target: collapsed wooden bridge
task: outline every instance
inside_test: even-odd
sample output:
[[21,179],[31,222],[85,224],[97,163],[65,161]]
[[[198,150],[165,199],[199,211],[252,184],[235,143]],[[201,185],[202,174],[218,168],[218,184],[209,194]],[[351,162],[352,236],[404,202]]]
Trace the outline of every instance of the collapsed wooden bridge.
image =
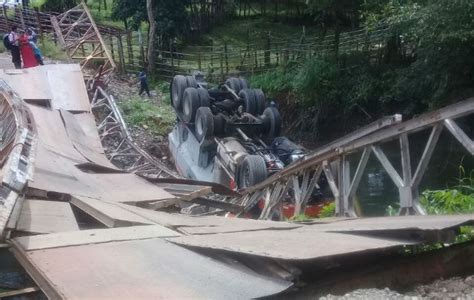
[[[473,155],[473,141],[455,124],[455,120],[474,112],[474,100],[470,99],[402,123],[400,116],[384,118],[322,148],[260,184],[238,194],[214,185],[179,178],[173,171],[134,144],[114,100],[97,82],[100,78],[98,70],[85,80],[81,64],[43,66],[24,70],[0,70],[0,161],[1,165],[0,210],[1,255],[9,249],[37,286],[27,286],[24,292],[33,293],[40,289],[47,297],[55,299],[68,298],[254,298],[279,295],[295,295],[303,291],[313,295],[329,291],[328,285],[342,292],[352,287],[389,286],[393,283],[411,284],[474,269],[474,261],[464,259],[473,255],[473,243],[458,245],[409,259],[400,253],[417,246],[438,242],[451,244],[460,226],[474,225],[474,215],[444,216],[408,216],[369,218],[355,218],[353,208],[354,195],[370,153],[374,153],[400,190],[401,214],[422,213],[417,201],[417,189],[442,129],[446,128]],[[266,200],[261,219],[267,218],[278,206],[289,189],[293,189],[298,210],[302,209],[323,171],[328,179],[336,201],[338,218],[318,219],[304,223],[203,216],[196,217],[159,210],[177,204],[183,206],[199,203],[240,214],[261,199]],[[409,154],[408,135],[423,129],[432,130],[423,154],[413,175]],[[399,138],[403,172],[398,173],[380,148],[380,143]],[[355,151],[362,152],[355,174],[351,179],[347,156]],[[96,36],[95,43],[100,43],[100,32],[88,22]],[[337,162],[339,172],[335,173],[328,165]],[[75,11],[79,19],[86,20],[88,15]],[[78,40],[92,32],[79,31]],[[212,199],[216,192],[224,194],[219,200]],[[384,266],[384,270],[369,267],[369,265]],[[76,52],[69,52],[72,59]],[[68,31],[60,28],[61,34]]]

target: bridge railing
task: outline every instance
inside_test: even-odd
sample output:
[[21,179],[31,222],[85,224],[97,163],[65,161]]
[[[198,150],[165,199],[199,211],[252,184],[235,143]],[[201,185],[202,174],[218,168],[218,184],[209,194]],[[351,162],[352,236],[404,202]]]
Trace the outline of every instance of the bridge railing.
[[[295,215],[300,214],[316,185],[321,174],[324,173],[336,203],[336,213],[340,216],[357,216],[354,207],[355,197],[361,179],[371,155],[375,156],[396,186],[399,194],[400,214],[421,214],[425,213],[419,202],[419,185],[425,173],[441,133],[445,129],[453,135],[467,151],[470,155],[474,155],[474,141],[456,124],[456,119],[469,115],[474,114],[474,97],[466,100],[420,116],[401,123],[400,115],[382,119],[315,151],[304,159],[291,165],[264,181],[246,190],[242,196],[232,201],[249,209],[262,199],[266,202],[260,218],[265,219],[270,217],[273,210],[278,208],[281,203],[289,197],[288,189],[294,190]],[[422,130],[430,130],[430,134],[423,151],[421,158],[415,163],[411,156],[409,146],[409,136]],[[398,172],[382,149],[381,145],[394,140],[398,140],[400,145],[401,172]],[[356,171],[352,177],[350,172],[351,164],[347,156],[357,152],[362,152],[357,162]],[[336,164],[336,169],[330,166]],[[412,165],[416,167],[413,172]]]

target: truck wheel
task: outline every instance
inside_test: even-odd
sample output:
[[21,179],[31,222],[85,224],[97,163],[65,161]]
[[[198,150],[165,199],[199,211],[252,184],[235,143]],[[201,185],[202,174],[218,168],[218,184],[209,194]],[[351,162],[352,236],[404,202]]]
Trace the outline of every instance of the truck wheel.
[[197,90],[199,95],[200,101],[200,106],[203,107],[209,107],[210,105],[210,99],[208,91],[204,88],[200,87]]
[[264,160],[261,156],[257,155],[247,155],[243,160],[240,166],[239,171],[239,178],[238,176],[239,184],[239,188],[244,189],[250,187],[259,183],[267,178],[267,171],[266,164]]
[[190,87],[197,88],[198,86],[196,79],[192,76],[186,76],[187,86],[188,87]]
[[242,100],[244,105],[244,111],[251,114],[256,114],[257,108],[256,106],[255,95],[253,91],[249,89],[245,89],[240,91],[239,96]]
[[240,85],[241,89],[249,89],[250,87],[250,86],[247,80],[243,78],[238,78]]
[[187,88],[187,81],[185,76],[180,75],[176,75],[173,79],[171,85],[171,102],[175,109],[180,110],[182,105],[183,99],[184,90]]
[[266,104],[266,100],[265,95],[261,89],[253,89],[255,95],[256,105],[256,114],[260,115],[264,112]]
[[183,97],[183,103],[182,107],[183,119],[186,123],[193,123],[195,119],[196,112],[200,106],[200,100],[199,95],[197,89],[190,87],[189,87],[185,89]]
[[238,95],[241,90],[242,89],[239,78],[231,77],[225,81],[225,84],[230,88]]
[[264,111],[262,117],[264,125],[264,133],[263,135],[265,140],[270,143],[274,138],[279,136],[281,131],[281,118],[278,110],[274,107],[267,107]]
[[197,139],[200,141],[207,139],[212,138],[214,134],[214,117],[209,107],[201,107],[197,110],[196,115],[195,130]]
[[225,135],[225,129],[226,121],[225,117],[221,114],[217,114],[214,118],[214,131],[215,135]]

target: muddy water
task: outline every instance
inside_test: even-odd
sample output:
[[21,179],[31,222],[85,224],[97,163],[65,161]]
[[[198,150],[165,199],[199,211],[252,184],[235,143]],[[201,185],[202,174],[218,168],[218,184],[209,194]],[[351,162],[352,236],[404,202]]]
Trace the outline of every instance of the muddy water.
[[[429,189],[443,189],[455,186],[460,175],[460,165],[464,168],[468,176],[470,172],[474,172],[474,157],[469,154],[445,129],[438,142],[427,170],[420,186],[420,192]],[[363,216],[379,216],[387,214],[387,206],[398,207],[398,190],[388,175],[382,167],[374,155],[372,154],[360,184],[357,194],[357,207]],[[409,137],[411,157],[412,173],[416,172],[415,171],[430,132],[425,131],[413,135]],[[383,150],[399,173],[401,173],[400,148],[398,141],[392,141],[381,146]],[[353,174],[357,166],[358,155],[356,154],[349,158],[351,161],[351,173]],[[473,137],[473,127],[470,132],[466,131],[471,138]],[[462,126],[467,129],[469,127]]]

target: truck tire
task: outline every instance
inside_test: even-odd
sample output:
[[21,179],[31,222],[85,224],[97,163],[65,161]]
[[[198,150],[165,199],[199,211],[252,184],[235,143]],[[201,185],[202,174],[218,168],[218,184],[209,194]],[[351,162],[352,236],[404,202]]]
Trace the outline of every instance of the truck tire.
[[225,81],[225,84],[230,88],[237,94],[239,94],[240,90],[242,89],[239,78],[231,77]]
[[266,104],[266,99],[265,95],[261,89],[253,89],[255,95],[256,107],[256,114],[260,115],[264,112]]
[[225,135],[226,133],[225,128],[226,124],[226,120],[224,116],[221,114],[217,114],[214,118],[214,134],[220,136]]
[[186,76],[187,86],[188,87],[198,88],[198,85],[196,79],[192,76]]
[[244,89],[239,92],[239,96],[243,102],[243,107],[245,112],[255,115],[257,111],[255,96],[255,93],[250,89]]
[[264,111],[262,117],[264,125],[264,129],[263,136],[266,141],[270,143],[272,142],[274,138],[279,136],[281,131],[281,117],[278,110],[274,107],[267,107]]
[[187,81],[185,76],[180,75],[176,75],[173,79],[171,85],[171,102],[173,107],[179,111],[180,110],[182,106],[184,90],[187,88]]
[[238,179],[239,185],[239,189],[244,189],[252,186],[257,184],[261,182],[267,178],[267,171],[266,164],[262,156],[256,155],[247,155],[243,160],[239,168],[239,174]]
[[183,120],[187,123],[193,123],[195,119],[196,112],[200,106],[200,100],[198,92],[196,88],[189,87],[185,89],[183,97],[182,112]]
[[243,78],[238,78],[240,85],[241,89],[249,89],[250,87],[250,86],[247,80]]
[[200,106],[203,107],[209,107],[210,105],[210,99],[209,94],[207,90],[207,89],[200,87],[197,90],[199,95],[200,101]]
[[195,131],[197,139],[200,141],[211,138],[214,136],[214,117],[209,107],[201,107],[197,110],[196,114]]

